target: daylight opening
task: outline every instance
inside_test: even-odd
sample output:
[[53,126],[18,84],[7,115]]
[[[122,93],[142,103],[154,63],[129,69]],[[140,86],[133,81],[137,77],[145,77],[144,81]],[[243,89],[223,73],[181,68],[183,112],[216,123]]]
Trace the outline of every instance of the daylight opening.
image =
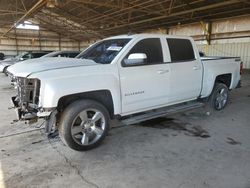
[[39,26],[38,25],[34,25],[30,22],[28,21],[24,21],[24,23],[18,24],[16,27],[16,28],[21,29],[26,29],[35,30],[39,30]]

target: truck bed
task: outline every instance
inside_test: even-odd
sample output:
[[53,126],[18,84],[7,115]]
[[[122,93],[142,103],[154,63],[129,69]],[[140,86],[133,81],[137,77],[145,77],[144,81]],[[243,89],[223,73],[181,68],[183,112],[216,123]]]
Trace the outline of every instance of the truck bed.
[[200,58],[202,59],[200,60],[205,61],[214,60],[227,59],[231,59],[240,60],[240,57],[229,57],[215,56],[205,56]]
[[233,89],[236,88],[240,79],[240,64],[241,62],[240,57],[228,57],[208,56],[204,56],[206,57],[201,57],[201,59],[203,66],[203,85],[201,93],[202,98],[203,97],[207,97],[212,91],[214,84],[217,75],[226,75],[230,76],[230,84],[229,89]]

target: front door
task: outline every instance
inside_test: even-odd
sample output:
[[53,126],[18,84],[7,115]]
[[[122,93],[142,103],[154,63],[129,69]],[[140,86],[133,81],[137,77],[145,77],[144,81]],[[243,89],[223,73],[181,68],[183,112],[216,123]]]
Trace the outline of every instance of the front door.
[[137,66],[122,66],[120,70],[121,93],[122,97],[122,113],[126,115],[127,114],[134,113],[155,108],[166,105],[168,103],[169,85],[170,72],[169,71],[169,64],[163,62],[164,61],[161,42],[160,38],[147,38],[139,41],[129,52],[126,57],[134,53],[143,53],[147,55],[147,60],[144,64]]

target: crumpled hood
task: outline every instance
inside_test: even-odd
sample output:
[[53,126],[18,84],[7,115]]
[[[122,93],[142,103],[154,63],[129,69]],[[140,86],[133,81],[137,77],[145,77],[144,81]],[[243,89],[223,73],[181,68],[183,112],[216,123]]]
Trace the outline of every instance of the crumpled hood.
[[57,69],[67,68],[74,67],[85,66],[94,65],[98,65],[93,60],[85,59],[70,58],[60,57],[49,57],[45,58],[39,58],[27,60],[19,63],[17,63],[9,67],[7,70],[9,72],[15,76],[22,77],[26,77],[34,73],[35,73],[52,70]]

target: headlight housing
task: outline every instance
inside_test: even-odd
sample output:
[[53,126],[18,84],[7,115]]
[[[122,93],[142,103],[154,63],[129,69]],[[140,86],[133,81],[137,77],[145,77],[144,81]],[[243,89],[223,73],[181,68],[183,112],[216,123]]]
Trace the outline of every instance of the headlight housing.
[[15,82],[16,80],[16,84],[17,92],[20,104],[24,105],[26,104],[27,106],[32,105],[38,105],[39,101],[40,87],[40,80],[38,79],[32,79],[20,77],[16,77]]

